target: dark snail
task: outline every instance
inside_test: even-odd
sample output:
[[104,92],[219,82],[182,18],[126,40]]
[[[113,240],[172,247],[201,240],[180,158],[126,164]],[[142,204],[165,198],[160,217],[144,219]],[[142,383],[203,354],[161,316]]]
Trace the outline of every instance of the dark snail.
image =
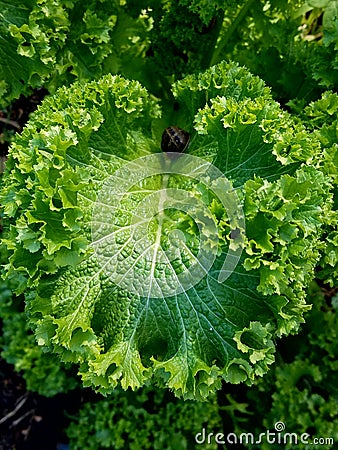
[[186,148],[190,140],[190,136],[188,132],[178,127],[174,126],[170,126],[163,131],[161,143],[161,148],[163,152],[183,152]]

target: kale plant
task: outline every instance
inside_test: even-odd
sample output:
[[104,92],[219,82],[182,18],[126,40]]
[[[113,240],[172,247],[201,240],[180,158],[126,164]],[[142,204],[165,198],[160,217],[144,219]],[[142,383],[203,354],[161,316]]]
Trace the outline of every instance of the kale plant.
[[6,276],[10,279],[21,275],[23,280],[17,293],[26,292],[27,310],[39,344],[48,346],[66,362],[77,362],[84,383],[104,393],[112,392],[119,381],[124,388],[138,388],[152,378],[186,398],[203,398],[219,387],[222,379],[232,383],[251,383],[266,372],[274,360],[275,339],[281,335],[296,332],[308,307],[305,301],[307,289],[327,248],[327,233],[337,224],[333,209],[333,179],[325,170],[325,158],[318,137],[280,108],[262,81],[235,64],[222,63],[198,75],[188,76],[173,87],[184,127],[189,128],[191,139],[187,154],[173,157],[161,151],[156,131],[160,107],[139,83],[108,75],[97,81],[63,88],[44,102],[11,148],[4,184],[3,201],[5,214],[13,221],[5,241],[9,254]]
[[[289,396],[285,373],[293,376],[292,392],[299,402],[309,393],[308,410],[319,404],[319,417],[338,418],[333,404],[338,394],[332,386],[332,339],[315,327],[316,317],[335,325],[336,306],[329,305],[329,314],[321,318],[317,297],[309,296],[315,281],[335,287],[338,273],[337,204],[338,119],[337,72],[337,1],[317,0],[176,1],[94,0],[19,0],[15,5],[1,1],[0,84],[2,106],[37,87],[47,88],[50,93],[12,143],[1,184],[3,227],[1,255],[3,283],[0,313],[3,321],[2,355],[24,373],[30,387],[42,391],[37,380],[47,377],[46,396],[75,387],[74,371],[80,375],[83,385],[109,397],[104,403],[97,402],[97,418],[93,430],[102,422],[115,420],[114,410],[108,418],[105,412],[114,401],[122,411],[128,402],[123,390],[139,390],[131,402],[141,418],[158,430],[160,422],[166,423],[171,405],[157,422],[140,400],[155,388],[156,404],[166,404],[166,389],[187,401],[192,415],[200,416],[200,404],[189,400],[204,400],[211,416],[222,387],[244,383],[248,404],[234,400],[235,407],[246,416],[263,391],[270,395],[272,408],[265,421],[287,420]],[[308,331],[314,350],[305,346],[292,360],[284,363],[279,347],[304,328],[307,316],[318,332]],[[324,379],[334,400],[324,405],[326,393],[313,395],[296,384],[305,373],[316,386]],[[104,448],[127,445],[116,430],[111,434],[98,434],[96,442]],[[69,433],[74,440],[90,415],[88,405]],[[319,351],[325,359],[325,371],[320,375],[313,352]],[[290,412],[296,432],[311,422],[303,418],[299,422]],[[186,411],[178,399],[172,400],[172,410]],[[246,427],[230,414],[235,429],[239,432]],[[164,437],[154,433],[152,440],[160,449]],[[123,414],[117,420],[132,427]],[[188,426],[181,436],[185,447]],[[25,341],[26,353],[16,344]],[[132,435],[128,444],[139,445]],[[215,430],[219,424],[219,417],[212,423]],[[151,432],[145,427],[145,442]]]

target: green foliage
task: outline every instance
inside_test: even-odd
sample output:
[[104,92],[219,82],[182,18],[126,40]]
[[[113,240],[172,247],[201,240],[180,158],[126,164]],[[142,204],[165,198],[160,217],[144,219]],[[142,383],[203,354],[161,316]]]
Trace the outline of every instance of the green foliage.
[[294,99],[303,106],[318,95],[325,88],[337,88],[337,1],[310,2],[283,0],[268,2],[262,0],[222,1],[213,2],[202,0],[191,1],[117,0],[72,0],[25,0],[12,5],[2,1],[0,55],[1,71],[0,96],[4,105],[35,87],[43,85],[53,93],[58,86],[70,84],[74,80],[92,80],[106,73],[118,73],[126,77],[139,80],[154,94],[166,102],[172,101],[170,84],[187,74],[206,68],[227,58],[234,59],[250,68],[252,72],[260,75],[274,90],[274,94],[285,102]]
[[[67,431],[72,448],[98,449],[109,448],[163,448],[167,449],[206,448],[217,448],[215,437],[217,433],[223,433],[226,444],[223,448],[231,448],[230,441],[234,444],[235,440],[246,439],[244,433],[251,433],[255,440],[268,429],[273,433],[275,424],[282,421],[285,425],[285,431],[280,433],[281,445],[276,434],[274,444],[263,437],[261,443],[257,445],[250,444],[250,435],[244,448],[269,450],[272,446],[277,449],[292,449],[297,445],[289,441],[288,433],[294,433],[299,437],[306,432],[309,445],[296,444],[302,449],[334,448],[329,442],[315,445],[312,441],[316,438],[337,440],[338,403],[337,378],[337,302],[334,296],[329,306],[319,287],[313,283],[309,300],[313,305],[313,309],[307,315],[307,322],[299,336],[286,338],[280,347],[278,356],[279,362],[257,385],[250,388],[242,387],[232,395],[226,394],[229,388],[225,386],[218,396],[218,401],[212,396],[206,403],[177,400],[163,390],[144,388],[135,393],[116,390],[109,398],[92,403],[85,403],[78,417],[74,418]],[[201,433],[204,428],[206,437],[205,442],[197,445],[195,440],[197,433]],[[206,438],[212,433],[209,445]],[[136,419],[139,426],[133,426]],[[323,335],[322,329],[329,331]],[[197,439],[204,440],[201,434]]]
[[[13,145],[8,162],[2,199],[6,216],[14,222],[4,240],[8,252],[7,279],[15,279],[19,273],[24,281],[15,292],[26,290],[27,309],[39,344],[49,347],[65,361],[78,363],[84,384],[109,394],[120,381],[123,388],[138,388],[152,378],[184,398],[204,398],[220,386],[221,378],[234,384],[243,381],[250,385],[274,362],[274,337],[297,331],[307,307],[305,302],[306,290],[326,249],[325,231],[336,223],[333,207],[331,178],[320,169],[320,141],[279,107],[262,81],[237,65],[222,63],[197,76],[189,76],[176,84],[174,94],[187,124],[195,124],[186,160],[188,165],[181,169],[178,161],[172,165],[172,176],[160,175],[165,159],[158,162],[159,146],[157,135],[159,108],[140,84],[108,75],[95,82],[60,89],[56,95],[46,100]],[[148,202],[147,210],[159,207],[156,191],[167,188],[189,191],[189,202],[194,205],[192,219],[183,212],[170,211],[177,202],[169,190],[167,213],[157,222],[145,216],[143,201]],[[171,287],[186,269],[190,270],[198,259],[198,225],[201,229],[208,255],[214,254],[212,264],[192,287],[179,280],[177,292]],[[196,170],[194,157],[200,161],[209,161],[230,180],[210,181],[214,175],[191,176]],[[244,252],[224,282],[220,282],[221,265],[230,249]],[[183,250],[178,251],[167,236],[178,231],[186,237]],[[231,229],[242,230],[246,237],[241,241],[228,242]],[[162,249],[173,254],[163,270]],[[219,202],[215,193],[223,193],[229,190],[226,203]],[[237,188],[238,197],[231,196],[232,185]],[[149,277],[147,261],[154,261]],[[150,228],[144,229],[145,218]]]
[[[220,429],[221,422],[215,395],[207,402],[181,401],[160,389],[154,390],[147,388],[143,388],[136,393],[126,392],[116,389],[108,399],[85,404],[78,417],[74,419],[67,431],[71,448],[75,450],[80,449],[92,450],[105,449],[151,449],[181,450],[190,448],[195,435],[207,422],[209,428],[215,430]],[[217,449],[216,445],[207,444],[197,447],[203,449]]]
[[[337,355],[337,332],[338,328],[337,311],[334,298],[332,300],[332,305],[327,303],[324,295],[316,284],[313,284],[309,299],[313,304],[313,308],[307,315],[307,319],[302,331],[297,337],[286,339],[281,351],[281,360],[266,380],[248,392],[248,399],[251,405],[257,404],[264,394],[266,403],[262,404],[263,409],[258,411],[257,417],[264,417],[263,421],[257,428],[257,434],[264,429],[271,429],[277,421],[283,421],[286,426],[285,432],[301,434],[308,433],[308,445],[302,445],[304,449],[335,448],[327,441],[327,445],[315,445],[313,438],[331,438],[336,443],[338,439],[338,424]],[[295,444],[287,443],[287,445],[275,446],[275,448],[293,449]],[[272,447],[266,443],[258,447],[267,450]],[[263,410],[270,401],[269,412]],[[253,424],[249,422],[251,431]]]
[[1,32],[0,57],[0,68],[2,105],[21,95],[29,93],[31,88],[43,85],[51,91],[62,85],[68,84],[75,80],[87,80],[100,76],[104,73],[121,71],[121,67],[128,74],[128,62],[132,60],[134,64],[140,64],[147,45],[146,32],[150,25],[147,15],[135,18],[130,17],[123,6],[125,2],[118,0],[111,1],[79,0],[23,0],[13,5],[8,2],[1,2],[0,28]]
[[[334,210],[331,214],[337,215],[338,189],[338,175],[337,171],[338,163],[338,141],[337,137],[338,121],[338,94],[328,91],[323,94],[321,98],[307,106],[301,116],[309,130],[318,137],[321,148],[321,160],[319,163],[324,171],[329,174],[334,183],[334,194],[333,198],[334,202]],[[331,284],[331,286],[335,286],[338,272],[337,263],[337,250],[338,246],[337,237],[337,227],[327,227],[326,234],[327,247],[320,265],[321,269],[317,274],[318,278],[323,279]]]
[[[185,74],[208,67],[209,66],[215,43],[220,29],[222,25],[223,14],[222,7],[224,2],[204,2],[204,4],[184,0],[170,2],[162,2],[162,7],[155,7],[152,16],[154,21],[153,28],[150,33],[150,52],[153,52],[153,58],[155,65],[161,67],[163,74],[172,78],[170,79],[180,78]],[[206,8],[205,3],[209,3]],[[202,47],[204,51],[200,51]]]
[[9,364],[13,364],[16,371],[22,375],[26,383],[27,390],[36,392],[47,397],[50,397],[62,392],[67,392],[75,388],[79,384],[73,372],[62,363],[61,364],[56,356],[45,352],[42,348],[37,345],[34,335],[28,323],[26,314],[22,310],[22,299],[12,297],[10,288],[12,288],[2,281],[0,289],[0,295],[1,301],[0,310],[0,314],[2,321],[2,335],[0,340],[1,350],[1,357],[5,359]]
[[337,1],[329,1],[317,2],[297,0],[281,0],[270,2],[263,0],[247,0],[238,12],[232,8],[226,9],[224,22],[219,45],[214,54],[212,64],[226,58],[234,59],[247,66],[251,71],[264,79],[269,86],[273,87],[274,95],[285,103],[296,100],[299,107],[303,107],[312,99],[316,99],[325,88],[337,88],[337,5]]
[[[337,346],[337,297],[327,298],[316,288],[308,294],[314,278],[335,287],[338,276],[337,201],[338,133],[338,75],[338,0],[219,0],[211,2],[206,0],[18,0],[14,4],[0,0],[0,103],[4,105],[42,85],[55,94],[46,99],[19,136],[14,138],[1,188],[4,222],[1,251],[2,274],[0,315],[2,322],[1,355],[25,376],[28,388],[48,396],[77,387],[76,370],[84,383],[109,397],[92,404],[87,403],[67,432],[73,448],[195,448],[194,436],[205,426],[208,432],[264,432],[283,420],[287,432],[338,439]],[[169,125],[181,126],[192,135],[185,155],[170,159],[160,151],[161,133]],[[189,286],[181,274],[199,264],[201,241],[211,265],[202,264],[202,275],[197,283]],[[241,395],[224,393],[242,382]],[[272,448],[266,443],[246,448]],[[217,448],[213,442],[197,448]],[[173,191],[189,193],[186,197],[177,196]],[[214,174],[223,173],[221,181]]]

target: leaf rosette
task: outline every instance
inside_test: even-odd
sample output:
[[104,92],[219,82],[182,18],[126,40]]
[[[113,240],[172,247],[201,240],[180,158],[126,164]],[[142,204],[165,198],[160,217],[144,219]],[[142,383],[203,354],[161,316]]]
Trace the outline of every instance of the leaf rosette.
[[178,103],[177,122],[192,134],[187,152],[174,158],[160,152],[160,108],[139,83],[108,75],[95,82],[60,89],[54,96],[46,99],[11,148],[2,197],[8,228],[4,241],[9,255],[7,278],[21,277],[17,292],[26,291],[27,311],[38,342],[58,353],[63,361],[78,363],[83,382],[103,393],[110,393],[119,382],[124,389],[141,387],[152,378],[159,384],[171,388],[179,397],[203,399],[220,386],[221,381],[252,384],[257,377],[264,375],[274,360],[276,336],[296,332],[308,307],[305,302],[306,289],[325,250],[325,228],[332,219],[331,179],[320,170],[320,146],[317,137],[309,133],[274,101],[263,82],[235,64],[222,63],[199,75],[189,76],[175,85],[173,91]]

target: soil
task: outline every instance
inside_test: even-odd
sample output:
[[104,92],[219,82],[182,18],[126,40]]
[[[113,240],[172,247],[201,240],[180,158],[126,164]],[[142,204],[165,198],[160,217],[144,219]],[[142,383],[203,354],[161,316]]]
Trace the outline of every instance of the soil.
[[69,395],[61,394],[51,398],[42,397],[35,393],[26,391],[25,382],[19,374],[15,373],[12,366],[7,364],[4,360],[0,360],[0,450],[64,450],[68,449],[67,440],[64,431],[69,422],[66,411],[70,411],[74,408],[74,404],[79,404],[79,398],[74,403],[75,397],[79,397],[77,393]]

